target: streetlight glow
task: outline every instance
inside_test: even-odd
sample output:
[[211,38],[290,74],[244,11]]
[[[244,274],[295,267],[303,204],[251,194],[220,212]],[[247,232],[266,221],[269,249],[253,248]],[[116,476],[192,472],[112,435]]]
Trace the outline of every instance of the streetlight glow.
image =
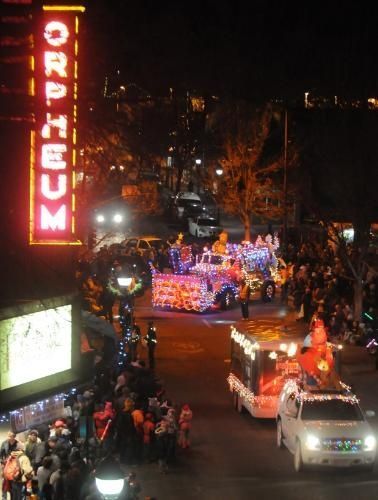
[[108,480],[96,478],[95,479],[97,488],[99,492],[107,498],[114,496],[116,499],[122,490],[124,485],[124,479]]
[[96,488],[103,496],[105,500],[117,500],[124,487],[124,474],[120,467],[119,463],[111,457],[106,457],[100,461],[96,468],[95,477]]

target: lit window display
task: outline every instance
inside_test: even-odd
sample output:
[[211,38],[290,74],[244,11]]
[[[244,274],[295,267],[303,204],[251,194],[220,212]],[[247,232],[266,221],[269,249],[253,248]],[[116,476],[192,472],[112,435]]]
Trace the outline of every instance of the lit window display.
[[0,321],[0,391],[16,386],[71,369],[72,331],[72,305],[62,306]]

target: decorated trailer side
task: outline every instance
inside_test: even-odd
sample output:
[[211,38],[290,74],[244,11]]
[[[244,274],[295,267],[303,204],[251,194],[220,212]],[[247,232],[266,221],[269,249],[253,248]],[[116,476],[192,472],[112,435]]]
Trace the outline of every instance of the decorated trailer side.
[[235,327],[231,327],[231,370],[227,380],[233,399],[233,404],[236,410],[240,412],[245,408],[253,417],[262,418],[276,418],[278,399],[281,391],[288,379],[298,377],[300,373],[300,367],[296,359],[298,346],[296,342],[264,341],[257,341],[253,336],[238,331]]
[[279,340],[265,341],[258,340],[249,334],[238,331],[235,327],[231,326],[231,369],[227,381],[233,397],[233,405],[240,413],[244,408],[253,416],[259,418],[276,418],[280,393],[289,380],[296,380],[303,388],[311,390],[334,389],[338,390],[347,387],[340,380],[340,351],[341,347],[328,343],[323,324],[316,324],[303,342],[283,342]]
[[165,274],[153,272],[152,285],[152,302],[154,307],[169,309],[200,312],[204,312],[210,308],[214,301],[214,293],[208,290],[208,282],[206,278],[198,276]]

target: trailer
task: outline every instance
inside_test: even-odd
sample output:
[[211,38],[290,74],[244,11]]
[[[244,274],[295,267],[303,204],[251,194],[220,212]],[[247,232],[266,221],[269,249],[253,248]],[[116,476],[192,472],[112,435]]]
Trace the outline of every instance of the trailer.
[[232,325],[231,330],[231,370],[227,380],[233,399],[233,406],[239,413],[246,409],[253,417],[262,418],[276,418],[279,394],[289,378],[294,379],[300,377],[301,369],[296,358],[298,346],[297,342],[265,341],[259,341],[250,334],[240,332]]
[[249,334],[238,331],[235,327],[231,325],[231,369],[227,381],[232,395],[234,408],[239,412],[246,410],[255,418],[276,418],[279,398],[283,388],[289,380],[298,381],[305,388],[315,387],[321,389],[332,386],[336,388],[347,387],[339,378],[341,368],[340,359],[341,345],[335,345],[327,342],[324,326],[319,324],[307,336],[303,342],[290,341],[286,342],[280,340],[262,341]]

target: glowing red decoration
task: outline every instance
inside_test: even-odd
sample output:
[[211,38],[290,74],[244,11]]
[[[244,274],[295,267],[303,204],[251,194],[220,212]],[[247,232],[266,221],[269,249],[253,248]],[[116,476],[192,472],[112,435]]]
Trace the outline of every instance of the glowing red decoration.
[[65,245],[80,244],[75,235],[75,181],[77,100],[78,30],[79,25],[78,12],[83,12],[83,7],[47,6],[44,10],[42,21],[35,34],[36,46],[35,58],[36,104],[36,127],[32,134],[30,190],[30,244],[52,244]]

